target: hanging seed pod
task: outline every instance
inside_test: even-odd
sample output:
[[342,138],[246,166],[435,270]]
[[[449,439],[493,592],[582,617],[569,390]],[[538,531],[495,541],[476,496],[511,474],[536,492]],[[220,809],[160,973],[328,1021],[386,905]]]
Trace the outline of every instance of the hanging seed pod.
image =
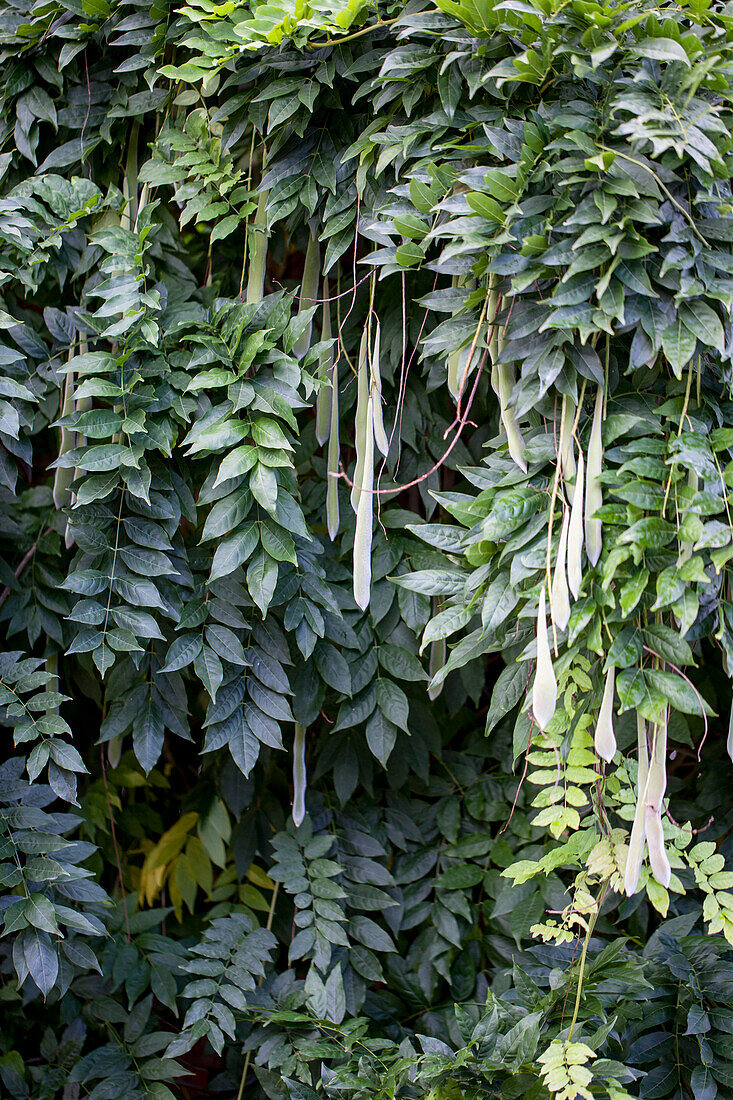
[[494,290],[490,288],[487,314],[493,327],[489,341],[489,353],[492,363],[491,384],[499,400],[501,421],[506,433],[509,453],[515,463],[523,472],[527,473],[527,465],[524,459],[524,441],[515,415],[510,402],[515,383],[513,367],[509,364],[499,362],[504,341],[495,319],[501,304],[499,296]]
[[[328,480],[326,506],[328,536],[333,541],[338,533],[339,525],[338,473],[339,461],[339,401],[338,378],[338,359],[334,353],[334,361],[330,372],[331,387],[330,392],[331,398],[329,442],[327,460],[327,476]],[[325,280],[324,285],[327,289],[327,284]]]
[[567,545],[570,515],[567,507],[564,511],[558,546],[556,563],[552,582],[550,606],[552,619],[556,627],[560,630],[565,630],[568,624],[571,612],[566,572]]
[[[446,640],[442,639],[434,640],[431,644],[429,658],[429,673],[431,680],[444,665],[446,660],[447,653]],[[428,688],[428,696],[431,701],[435,701],[440,695],[443,689],[444,683],[444,679],[437,686]]]
[[[92,397],[85,397],[80,399],[76,398],[75,393],[72,392],[72,408],[79,412],[85,412],[92,408]],[[74,539],[71,521],[67,520],[65,535],[65,545],[68,550],[74,545]],[[79,336],[79,354],[83,355],[87,353],[88,347],[87,337],[83,336]],[[86,436],[75,434],[75,446],[85,445],[87,440]],[[72,482],[83,475],[84,471],[78,468],[74,468]]]
[[266,209],[268,197],[268,191],[260,191],[257,207],[251,229],[250,244],[250,259],[246,299],[247,304],[259,303],[263,298],[268,246],[268,239],[266,231],[267,221]]
[[[436,639],[431,643],[429,655],[429,672],[431,680],[445,663],[447,654],[446,639]],[[438,686],[428,688],[428,697],[432,701],[438,698],[443,689],[444,680]],[[438,615],[442,607],[442,600],[440,596],[432,596],[432,616]]]
[[[320,245],[316,236],[310,232],[305,258],[304,268],[299,299],[299,313],[311,309],[318,297],[321,264]],[[305,355],[311,345],[312,325],[310,320],[293,348],[293,352],[299,360]],[[324,287],[324,300],[329,297]],[[329,304],[326,300],[324,307]]]
[[584,480],[585,466],[582,449],[578,446],[578,457],[575,484],[571,509],[568,537],[567,560],[567,580],[574,599],[578,598],[582,582],[583,521]]
[[602,447],[602,427],[604,394],[603,387],[598,385],[593,420],[588,448],[588,463],[585,505],[585,530],[586,550],[590,563],[594,566],[599,559],[602,547],[602,523],[600,519],[593,518],[603,502],[600,478],[602,467],[603,452]]
[[527,465],[524,459],[524,441],[513,410],[509,404],[515,382],[514,371],[512,365],[499,363],[497,367],[498,396],[500,401],[501,419],[506,433],[509,453],[517,466],[525,473],[527,472]]
[[[55,472],[52,495],[55,508],[59,511],[71,503],[71,486],[76,476],[76,469],[72,467],[58,467]],[[70,370],[65,376],[60,413],[62,418],[68,417],[76,410],[73,398],[75,386],[75,377],[74,372]],[[60,439],[59,458],[76,447],[76,434],[72,429],[62,426],[60,430]],[[68,351],[67,363],[71,365],[75,356],[75,341]]]
[[124,735],[120,734],[110,740],[107,744],[107,749],[108,761],[113,769],[118,767],[121,759]]
[[375,333],[373,345],[370,355],[370,384],[373,397],[374,433],[376,446],[386,459],[389,449],[389,441],[385,431],[383,419],[380,364],[381,344],[381,327],[379,319],[375,317]]
[[729,756],[733,761],[733,705],[732,705],[729,719],[729,723],[727,741],[727,751]]
[[615,666],[611,665],[607,670],[605,686],[595,732],[594,742],[596,753],[604,760],[610,763],[615,755],[617,746],[613,725],[613,706],[615,687]]
[[646,813],[646,837],[649,855],[649,860],[652,871],[658,882],[666,888],[669,884],[671,879],[671,868],[665,847],[661,814],[655,812],[647,806]]
[[[458,401],[470,371],[475,368],[480,360],[478,349],[474,349],[474,354],[469,368],[468,364],[471,347],[472,339],[468,344],[451,353],[448,359],[447,381],[449,391],[454,401]],[[475,286],[475,280],[465,275],[453,276],[452,283],[452,288],[463,288]],[[497,294],[490,289],[496,277],[492,275],[490,281],[488,316],[493,317],[496,311]],[[460,313],[459,309],[453,311],[453,317]]]
[[555,712],[557,700],[557,684],[553,668],[547,630],[545,588],[543,584],[540,594],[537,621],[537,658],[532,700],[533,714],[541,730],[546,729]]
[[364,447],[364,456],[362,482],[358,503],[353,556],[353,588],[355,601],[363,611],[369,606],[371,583],[371,559],[373,504],[373,463],[374,441],[372,398],[370,394],[367,401],[366,418],[366,437]]
[[[459,366],[461,355],[461,348],[450,354],[448,359],[447,376],[447,382],[449,391],[454,401],[457,401],[459,395],[458,390]],[[462,276],[453,275],[451,284],[452,288],[459,288],[462,284]],[[454,317],[457,311],[453,312]]]
[[353,510],[357,511],[364,466],[363,464],[366,438],[366,418],[369,387],[367,366],[368,352],[368,324],[362,334],[360,345],[357,370],[357,398],[355,422],[355,439],[356,461],[353,486],[351,492],[351,503]]
[[138,222],[140,214],[148,202],[149,188],[148,183],[144,183],[141,189],[138,203],[135,212],[135,216],[132,227],[134,232],[138,233]]
[[646,808],[645,801],[648,772],[648,755],[646,723],[642,716],[637,711],[638,776],[637,799],[635,814],[630,839],[624,877],[624,889],[627,896],[631,897],[637,891],[645,843]]
[[[689,560],[692,555],[693,550],[693,546],[692,542],[682,542],[680,545],[680,550],[677,562],[677,568],[681,568],[684,563]],[[693,491],[697,492],[699,488],[699,481],[697,473],[691,469],[688,472],[687,484]]]
[[575,402],[565,393],[562,399],[560,428],[558,444],[558,456],[561,463],[562,473],[565,480],[571,481],[575,478],[576,469],[573,451],[572,429],[576,411]]
[[[330,360],[330,365],[326,362],[322,363],[318,372],[318,377],[322,384],[316,398],[316,437],[319,445],[323,446],[329,438],[332,415],[332,392],[327,383],[331,377],[335,353],[331,353]],[[323,280],[323,292],[324,302],[323,306],[321,340],[331,340],[330,304],[328,300],[328,279]]]
[[667,730],[666,719],[655,726],[652,752],[647,783],[646,812],[645,824],[650,866],[655,877],[665,888],[669,886],[671,875],[671,868],[665,848],[662,823],[662,809],[664,796],[666,789],[666,762]]
[[296,723],[293,750],[293,791],[292,814],[293,821],[296,826],[301,826],[305,816],[305,800],[307,785],[305,754],[305,728]]
[[137,194],[138,174],[138,155],[139,121],[135,120],[132,125],[122,189],[125,203],[120,220],[121,227],[130,231],[135,226],[138,214],[138,198]]

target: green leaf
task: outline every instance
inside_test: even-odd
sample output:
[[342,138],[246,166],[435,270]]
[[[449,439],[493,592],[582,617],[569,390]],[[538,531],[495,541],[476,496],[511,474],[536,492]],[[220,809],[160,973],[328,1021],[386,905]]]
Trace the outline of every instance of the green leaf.
[[490,703],[486,718],[485,734],[490,733],[500,719],[514,709],[518,702],[522,699],[528,688],[528,673],[526,665],[515,663],[505,667],[499,675],[492,691]]
[[662,348],[666,358],[673,370],[677,378],[681,378],[684,368],[694,354],[696,346],[696,335],[689,330],[680,318],[666,328],[662,334]]
[[409,711],[409,704],[406,696],[399,686],[391,680],[379,678],[376,686],[377,696],[377,704],[383,715],[399,728],[409,733],[408,725]]
[[641,56],[665,62],[680,62],[689,67],[690,59],[682,46],[673,39],[662,37],[646,38],[639,40],[632,46],[633,51]]
[[368,720],[365,729],[367,743],[371,752],[380,762],[385,767],[396,742],[397,728],[384,714],[380,709],[376,709]]
[[253,600],[260,610],[263,618],[266,614],[274,593],[278,575],[278,565],[276,561],[261,548],[260,548],[250,563],[247,572],[247,585]]

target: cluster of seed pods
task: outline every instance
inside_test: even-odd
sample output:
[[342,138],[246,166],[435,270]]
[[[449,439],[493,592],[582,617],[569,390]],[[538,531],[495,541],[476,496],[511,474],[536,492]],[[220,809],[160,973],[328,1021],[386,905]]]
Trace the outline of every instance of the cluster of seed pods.
[[[578,442],[576,461],[573,449],[573,427],[576,411],[567,395],[563,398],[558,446],[558,463],[565,482],[574,482],[570,506],[564,505],[554,571],[549,588],[551,620],[555,629],[563,631],[567,628],[571,614],[571,598],[578,600],[583,580],[583,549],[591,565],[597,564],[602,548],[602,524],[595,514],[602,505],[602,492],[600,478],[602,466],[602,433],[604,389],[599,385],[596,393],[594,413],[588,447],[587,473],[583,451]],[[546,729],[554,714],[557,702],[557,686],[552,660],[547,621],[545,583],[540,593],[537,621],[537,665],[533,690],[533,714],[541,730]],[[611,664],[607,671],[604,693],[595,734],[595,749],[605,761],[610,761],[617,749],[612,720],[615,679],[615,669]]]
[[665,848],[662,819],[663,801],[666,789],[666,765],[667,727],[665,714],[662,720],[651,725],[651,745],[646,721],[637,713],[638,769],[638,794],[624,877],[624,888],[627,895],[631,896],[637,891],[645,843],[648,849],[650,867],[655,877],[665,888],[669,886],[671,878],[671,868]]
[[[583,579],[582,556],[583,546],[591,566],[597,564],[602,548],[602,524],[596,514],[601,506],[602,432],[604,392],[600,385],[597,390],[586,464],[580,444],[577,449],[577,464],[573,453],[572,428],[576,410],[566,396],[563,400],[558,451],[558,458],[565,481],[574,483],[570,506],[564,508],[553,577],[550,586],[550,616],[555,629],[566,630],[571,616],[570,595],[578,599]],[[650,867],[657,881],[667,888],[671,878],[671,868],[665,848],[662,820],[663,801],[666,789],[666,716],[651,726],[651,745],[646,720],[637,714],[638,748],[638,793],[624,876],[624,890],[631,897],[638,888],[645,845],[648,849]],[[540,728],[546,729],[555,712],[557,701],[557,687],[548,632],[545,584],[539,598],[537,624],[537,661],[532,700],[533,714]],[[594,735],[594,746],[599,757],[610,764],[617,747],[613,723],[613,709],[615,690],[615,666],[609,662],[606,667],[604,688]],[[733,751],[733,716],[729,741]]]

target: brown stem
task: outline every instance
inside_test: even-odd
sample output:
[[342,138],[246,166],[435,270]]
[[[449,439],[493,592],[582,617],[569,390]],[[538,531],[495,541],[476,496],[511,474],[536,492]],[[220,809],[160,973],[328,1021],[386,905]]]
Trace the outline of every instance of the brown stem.
[[[21,560],[14,573],[17,580],[33,557],[37,548],[37,544],[38,540],[35,540],[30,548]],[[11,590],[10,586],[6,586],[0,595],[0,608],[10,594]]]
[[[432,468],[422,475],[403,485],[385,489],[360,489],[363,492],[379,496],[400,493],[423,482],[442,466],[456,445],[467,422],[468,418],[485,362],[487,352],[485,351],[465,410],[458,424],[458,428],[454,437],[445,452]],[[328,476],[342,478],[349,487],[353,487],[353,483],[342,468],[339,472],[330,472]],[[450,429],[452,425],[447,429],[445,435]]]

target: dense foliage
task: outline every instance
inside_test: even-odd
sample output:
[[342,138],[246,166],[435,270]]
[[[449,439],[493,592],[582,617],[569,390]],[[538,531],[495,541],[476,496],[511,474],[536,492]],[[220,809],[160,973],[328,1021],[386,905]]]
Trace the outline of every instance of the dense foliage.
[[733,4],[603,0],[338,0],[170,4],[165,0],[6,0],[0,8],[0,630],[0,707],[6,747],[0,769],[0,1093],[15,1100],[415,1098],[721,1098],[733,1094],[733,904],[729,670],[733,673],[733,192]]

